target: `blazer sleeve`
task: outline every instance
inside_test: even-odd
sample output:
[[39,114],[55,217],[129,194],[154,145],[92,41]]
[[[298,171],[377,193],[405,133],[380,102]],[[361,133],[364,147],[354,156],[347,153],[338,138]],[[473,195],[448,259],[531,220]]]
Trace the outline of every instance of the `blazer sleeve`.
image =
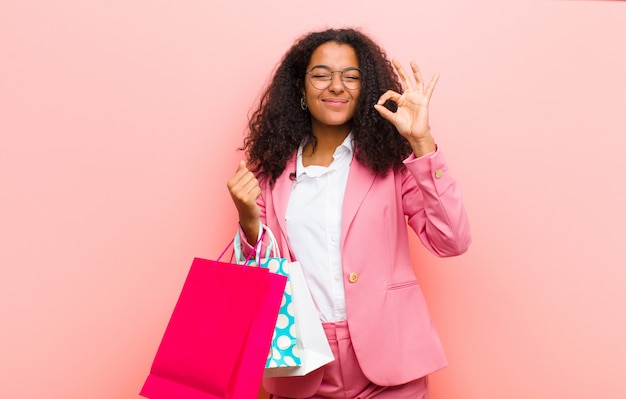
[[434,153],[417,158],[412,153],[404,162],[407,169],[402,176],[402,199],[403,209],[409,224],[417,234],[424,246],[437,256],[444,257],[460,255],[467,250],[471,242],[471,233],[467,213],[463,204],[461,193],[457,183],[450,173],[443,154],[438,150]]

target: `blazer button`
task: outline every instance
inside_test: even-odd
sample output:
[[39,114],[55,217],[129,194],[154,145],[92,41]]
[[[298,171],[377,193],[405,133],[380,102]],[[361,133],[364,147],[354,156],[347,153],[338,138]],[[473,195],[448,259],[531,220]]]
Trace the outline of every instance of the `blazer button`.
[[351,272],[349,276],[349,282],[351,283],[355,283],[358,279],[358,274],[355,272]]
[[437,169],[434,174],[434,177],[437,179],[441,178],[443,173],[441,169]]

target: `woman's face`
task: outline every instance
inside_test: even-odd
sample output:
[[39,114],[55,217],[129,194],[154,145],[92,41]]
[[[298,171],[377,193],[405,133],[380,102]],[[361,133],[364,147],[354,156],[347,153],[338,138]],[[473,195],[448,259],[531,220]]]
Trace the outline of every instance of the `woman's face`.
[[[328,42],[321,45],[313,52],[306,71],[314,71],[306,75],[304,93],[305,97],[312,119],[312,126],[314,132],[331,127],[345,127],[349,130],[349,122],[354,115],[360,93],[360,77],[359,72],[348,68],[359,68],[356,52],[352,46],[335,42]],[[321,77],[331,71],[332,80],[324,82]],[[320,89],[323,85],[330,83],[328,87]],[[342,82],[342,75],[340,71],[344,71]],[[347,88],[346,84],[353,89]]]

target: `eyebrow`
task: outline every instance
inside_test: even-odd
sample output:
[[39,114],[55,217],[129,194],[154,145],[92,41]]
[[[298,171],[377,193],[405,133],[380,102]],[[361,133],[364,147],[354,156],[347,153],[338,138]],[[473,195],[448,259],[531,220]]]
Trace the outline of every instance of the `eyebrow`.
[[[311,70],[315,68],[319,68],[320,67],[330,69],[331,71],[333,70],[330,66],[321,64],[319,65],[315,65],[310,68]],[[342,71],[348,69],[360,69],[359,67],[353,66],[348,66],[348,67],[338,70],[335,71]]]

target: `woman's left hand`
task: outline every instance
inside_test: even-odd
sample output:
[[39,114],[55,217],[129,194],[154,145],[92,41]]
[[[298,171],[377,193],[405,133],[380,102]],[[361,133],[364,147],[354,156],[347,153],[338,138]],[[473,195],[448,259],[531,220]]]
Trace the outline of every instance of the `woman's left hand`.
[[[436,145],[430,132],[428,112],[429,103],[436,84],[439,78],[438,73],[433,77],[429,84],[425,87],[423,78],[416,62],[412,60],[410,64],[416,82],[413,83],[401,64],[394,58],[392,63],[400,78],[403,90],[402,94],[389,90],[382,95],[375,107],[378,112],[395,126],[399,133],[407,139],[411,145],[416,157],[436,151]],[[392,112],[383,105],[389,99],[397,104],[397,112]]]

